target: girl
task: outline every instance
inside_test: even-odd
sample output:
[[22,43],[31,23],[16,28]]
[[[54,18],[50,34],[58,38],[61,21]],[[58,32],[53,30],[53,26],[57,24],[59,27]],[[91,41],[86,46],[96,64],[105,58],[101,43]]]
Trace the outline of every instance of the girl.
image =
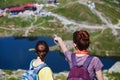
[[[35,50],[37,54],[37,58],[32,60],[32,62],[31,60],[32,66],[36,67],[40,65],[45,64],[45,58],[49,50],[49,48],[46,42],[44,41],[38,41],[36,45]],[[39,79],[40,80],[53,80],[52,72],[50,68],[48,66],[43,68],[39,71],[38,75]]]

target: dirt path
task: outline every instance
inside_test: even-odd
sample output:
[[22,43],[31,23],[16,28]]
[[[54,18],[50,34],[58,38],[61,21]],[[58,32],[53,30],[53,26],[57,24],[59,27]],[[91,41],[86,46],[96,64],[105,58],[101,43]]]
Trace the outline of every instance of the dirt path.
[[109,27],[112,31],[113,35],[116,36],[118,35],[118,33],[112,23],[107,20],[104,16],[101,15],[103,14],[95,9],[91,10],[105,23],[107,27]]
[[32,30],[34,27],[33,23],[31,23],[31,26],[27,28],[23,36],[28,36],[28,35],[31,29]]
[[[88,24],[76,23],[75,21],[71,21],[71,20],[69,20],[63,16],[61,16],[57,14],[51,13],[51,15],[58,19],[65,27],[68,28],[67,25],[76,25],[76,27],[74,26],[74,30],[75,28],[82,27],[82,28],[89,28],[89,29],[104,29],[107,28],[109,24],[110,25],[105,19],[102,19],[105,20],[108,25],[102,25],[102,26],[101,25],[88,25]],[[114,29],[113,30],[116,28],[116,29],[120,29],[120,27],[117,26],[109,26]],[[69,27],[69,29],[71,29],[72,30],[72,27]],[[112,24],[111,24],[112,25]]]
[[7,30],[13,30],[13,29],[2,27],[0,27],[0,29]]
[[38,19],[37,16],[34,16],[34,22],[31,22],[31,23],[30,27],[27,28],[23,36],[28,36],[30,31],[34,29],[35,25],[33,25],[37,20]]

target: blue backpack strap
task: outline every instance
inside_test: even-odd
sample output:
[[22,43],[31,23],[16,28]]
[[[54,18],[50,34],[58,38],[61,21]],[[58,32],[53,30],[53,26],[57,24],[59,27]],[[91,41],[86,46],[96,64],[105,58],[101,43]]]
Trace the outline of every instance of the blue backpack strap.
[[37,73],[38,74],[41,69],[48,66],[46,65],[48,64],[43,63],[45,64],[40,64],[39,66],[35,67],[35,71],[34,69],[35,73]]
[[33,59],[30,63],[30,65],[29,70],[30,70],[34,69],[33,62],[35,59]]
[[89,55],[83,64],[83,66],[87,69],[90,63],[94,56]]
[[47,64],[43,63],[45,64],[40,64],[39,66],[35,67],[33,65],[33,61],[36,59],[33,59],[30,63],[30,67],[29,68],[30,70],[34,70],[35,68],[35,72],[38,73],[42,68],[47,67]]
[[[40,65],[36,67],[38,68],[35,68],[34,72],[38,74],[40,70],[44,68],[45,67],[47,67],[47,64],[43,63],[45,64],[40,64]],[[36,80],[39,80],[39,76],[38,79]]]

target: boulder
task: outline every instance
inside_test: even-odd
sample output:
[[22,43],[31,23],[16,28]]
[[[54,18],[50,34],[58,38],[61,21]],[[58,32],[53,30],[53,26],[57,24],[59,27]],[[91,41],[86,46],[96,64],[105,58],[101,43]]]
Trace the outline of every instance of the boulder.
[[6,78],[5,74],[1,69],[0,71],[0,80],[6,80]]
[[120,73],[120,61],[116,62],[108,71],[110,73],[115,72],[116,73]]

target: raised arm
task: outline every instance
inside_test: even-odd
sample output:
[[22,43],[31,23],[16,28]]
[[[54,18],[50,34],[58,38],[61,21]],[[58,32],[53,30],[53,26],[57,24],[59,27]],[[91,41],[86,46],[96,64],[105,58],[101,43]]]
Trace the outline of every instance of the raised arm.
[[64,54],[66,50],[67,51],[68,50],[64,42],[61,37],[59,37],[56,35],[54,35],[54,39],[57,44],[59,44],[59,45],[61,48],[63,52]]

